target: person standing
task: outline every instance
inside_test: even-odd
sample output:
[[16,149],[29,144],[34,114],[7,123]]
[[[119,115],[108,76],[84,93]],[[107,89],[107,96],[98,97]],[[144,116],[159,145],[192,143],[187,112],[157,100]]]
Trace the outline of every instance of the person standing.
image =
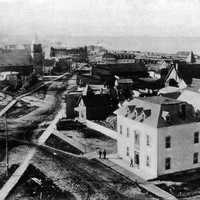
[[102,152],[100,148],[99,153],[99,158],[101,159]]
[[130,162],[130,167],[133,167],[133,159],[131,157]]
[[105,160],[106,158],[106,150],[104,148],[103,154]]

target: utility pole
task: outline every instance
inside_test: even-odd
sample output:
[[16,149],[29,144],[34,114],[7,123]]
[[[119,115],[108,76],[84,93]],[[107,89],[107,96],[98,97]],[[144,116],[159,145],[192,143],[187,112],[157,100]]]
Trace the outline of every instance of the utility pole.
[[6,141],[6,176],[8,177],[9,162],[8,151],[8,132],[7,121],[7,117],[5,113],[5,127]]

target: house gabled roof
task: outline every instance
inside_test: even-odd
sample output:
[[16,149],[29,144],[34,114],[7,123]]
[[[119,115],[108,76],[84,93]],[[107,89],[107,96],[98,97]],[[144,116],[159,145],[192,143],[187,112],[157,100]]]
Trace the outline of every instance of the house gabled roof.
[[122,78],[118,80],[118,83],[121,84],[133,84],[133,80],[128,78]]
[[187,87],[187,86],[182,76],[181,75],[174,66],[171,66],[171,67],[168,73],[165,78],[165,82],[167,82],[171,79],[174,79],[178,84],[179,88],[183,88],[182,89]]
[[86,107],[107,107],[109,103],[109,96],[106,94],[100,94],[96,95],[88,95],[82,96],[82,98],[83,102]]

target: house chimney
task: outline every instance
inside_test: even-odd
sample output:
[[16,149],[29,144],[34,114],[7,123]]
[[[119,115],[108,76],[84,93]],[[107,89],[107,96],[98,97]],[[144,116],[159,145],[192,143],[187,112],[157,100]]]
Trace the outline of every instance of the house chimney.
[[175,63],[175,68],[177,72],[178,70],[178,63]]
[[186,106],[187,105],[183,104],[181,106],[181,116],[184,121],[186,117]]

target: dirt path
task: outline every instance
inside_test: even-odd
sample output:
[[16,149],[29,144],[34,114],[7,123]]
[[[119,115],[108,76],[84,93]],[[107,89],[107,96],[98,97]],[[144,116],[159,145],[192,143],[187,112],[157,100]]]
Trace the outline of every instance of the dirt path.
[[[58,92],[54,91],[47,91],[47,93],[44,101],[46,102],[42,104],[41,103],[39,108],[26,115],[14,120],[14,121],[18,123],[19,121],[19,123],[23,122],[32,121],[36,120],[38,117],[43,115],[47,113],[48,111],[49,113],[53,110],[56,103],[57,98],[56,97],[56,93]],[[10,120],[11,122],[13,121],[11,120]]]

